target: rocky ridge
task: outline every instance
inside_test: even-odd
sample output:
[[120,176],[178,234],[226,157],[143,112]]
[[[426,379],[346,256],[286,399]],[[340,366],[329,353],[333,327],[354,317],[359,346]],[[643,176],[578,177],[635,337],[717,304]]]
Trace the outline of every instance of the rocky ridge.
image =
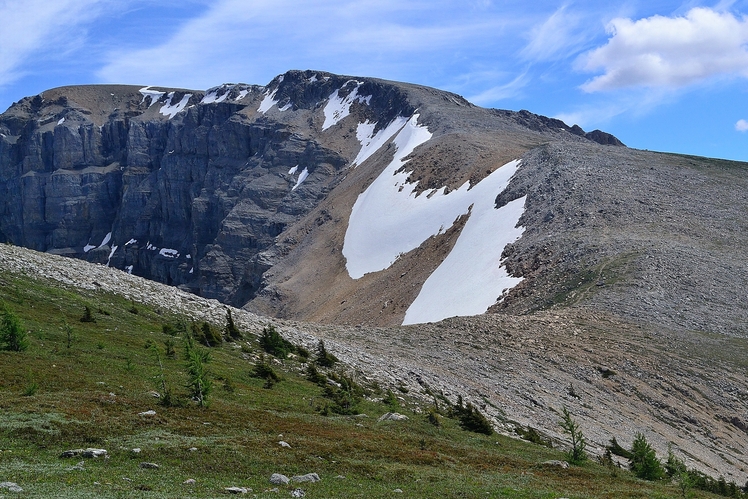
[[[353,311],[340,307],[341,295],[382,293],[395,271],[353,282],[346,274],[339,250],[353,201],[390,161],[393,143],[386,141],[361,164],[353,167],[366,139],[360,130],[369,130],[372,138],[397,119],[414,117],[434,135],[408,162],[409,182],[417,182],[416,193],[446,187],[446,193],[468,182],[473,186],[505,163],[546,142],[623,144],[604,132],[584,133],[581,129],[524,111],[518,113],[481,109],[454,94],[420,86],[313,71],[291,71],[264,85],[227,84],[204,91],[116,85],[62,87],[16,102],[0,118],[0,241],[107,265],[230,304],[273,315],[340,322],[399,323],[411,296],[380,296],[394,313],[382,318],[378,308]],[[321,244],[334,252],[332,261],[318,262],[319,275],[310,275],[296,263],[309,258],[310,245],[315,251]],[[411,269],[405,287],[419,288],[436,264],[419,265],[412,256],[402,262]],[[447,252],[451,244],[442,237],[425,251]],[[310,303],[306,297],[316,295],[325,302]]]

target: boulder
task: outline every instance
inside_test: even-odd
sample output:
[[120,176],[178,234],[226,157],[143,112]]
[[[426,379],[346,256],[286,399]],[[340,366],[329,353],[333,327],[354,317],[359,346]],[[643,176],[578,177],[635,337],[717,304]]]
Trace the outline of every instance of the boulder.
[[270,483],[276,485],[287,485],[290,481],[288,477],[284,475],[277,473],[273,473],[270,478]]

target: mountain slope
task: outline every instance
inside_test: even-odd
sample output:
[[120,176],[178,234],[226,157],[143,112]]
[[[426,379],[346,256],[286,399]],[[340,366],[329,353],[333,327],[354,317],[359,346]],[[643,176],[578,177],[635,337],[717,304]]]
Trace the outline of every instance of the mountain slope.
[[[470,209],[491,212],[491,199],[500,193],[512,172],[502,166],[547,142],[621,144],[613,137],[598,131],[587,135],[581,129],[523,111],[518,113],[481,109],[453,94],[414,85],[308,71],[292,71],[273,80],[268,86],[224,85],[205,92],[147,87],[107,86],[64,87],[15,103],[0,119],[0,214],[0,240],[112,266],[232,304],[283,317],[399,325],[424,283],[439,265],[461,233],[460,224],[473,225],[480,216],[467,216]],[[399,180],[390,196],[407,204],[392,212],[399,217],[418,204],[422,216],[411,217],[409,229],[396,216],[380,228],[394,244],[380,253],[378,267],[360,266],[360,262],[372,263],[372,243],[362,236],[381,241],[383,235],[369,231],[382,206],[395,207],[381,196],[388,191],[392,173]],[[519,200],[506,225],[510,230],[493,244],[484,265],[497,267],[503,245],[518,237]],[[378,186],[355,228],[360,238],[346,236],[351,211],[362,193]],[[495,285],[482,291],[480,313],[497,299],[504,287]],[[356,300],[355,311],[341,303],[353,296],[376,296],[376,300]],[[438,319],[446,315],[423,315],[409,321]],[[475,312],[457,308],[443,312],[452,315]],[[439,218],[431,216],[434,204],[441,206]],[[393,293],[395,275],[402,285]]]

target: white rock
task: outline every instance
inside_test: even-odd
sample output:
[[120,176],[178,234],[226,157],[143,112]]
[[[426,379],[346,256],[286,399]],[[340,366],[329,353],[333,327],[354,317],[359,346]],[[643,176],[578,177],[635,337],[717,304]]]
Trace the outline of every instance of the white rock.
[[281,441],[277,443],[282,447],[287,448],[291,448],[290,444],[284,441]]
[[138,413],[139,416],[154,416],[156,415],[156,411],[154,410],[150,410],[146,411]]
[[288,484],[290,480],[287,476],[281,474],[275,473],[271,475],[270,479],[270,483],[276,485],[284,485]]
[[392,412],[388,412],[379,418],[378,421],[404,421],[410,419],[406,416],[398,413]]

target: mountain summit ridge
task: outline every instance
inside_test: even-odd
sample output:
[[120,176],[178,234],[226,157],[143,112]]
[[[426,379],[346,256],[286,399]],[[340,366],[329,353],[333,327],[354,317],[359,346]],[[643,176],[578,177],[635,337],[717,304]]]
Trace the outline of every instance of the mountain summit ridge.
[[[374,172],[384,163],[372,160],[399,130],[390,126],[398,119],[409,119],[418,112],[424,127],[431,127],[438,146],[465,130],[466,123],[492,128],[553,134],[572,141],[585,135],[577,128],[529,113],[495,112],[479,108],[458,95],[421,86],[312,71],[290,71],[273,79],[268,85],[225,84],[203,91],[146,86],[108,85],[58,87],[15,103],[0,118],[0,188],[5,194],[1,209],[0,240],[32,248],[102,263],[240,306],[265,291],[265,274],[287,248],[276,248],[275,238],[302,219],[346,177],[349,169],[368,160]],[[445,187],[445,193],[469,181],[473,186],[499,165],[424,165],[412,160],[408,181],[415,184],[415,193]],[[510,147],[502,161],[513,160],[523,149]],[[369,152],[362,158],[365,141]],[[430,161],[443,157],[441,150]],[[381,133],[392,127],[388,138]]]

